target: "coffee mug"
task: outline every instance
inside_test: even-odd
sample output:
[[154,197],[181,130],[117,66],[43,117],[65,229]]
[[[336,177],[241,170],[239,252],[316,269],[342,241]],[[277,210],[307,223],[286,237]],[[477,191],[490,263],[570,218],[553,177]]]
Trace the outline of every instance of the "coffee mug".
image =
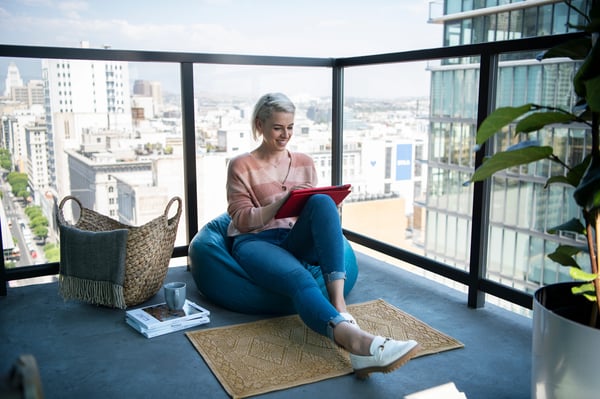
[[183,308],[186,298],[186,284],[182,282],[171,282],[164,285],[164,292],[165,300],[167,307],[171,310],[180,310]]

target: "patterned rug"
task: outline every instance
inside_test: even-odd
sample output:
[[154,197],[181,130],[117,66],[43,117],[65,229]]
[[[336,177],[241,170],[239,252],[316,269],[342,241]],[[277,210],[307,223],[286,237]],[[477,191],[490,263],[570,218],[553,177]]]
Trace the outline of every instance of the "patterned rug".
[[[301,321],[297,315],[292,315],[236,325],[186,332],[187,337],[206,362],[229,395],[234,398],[242,398],[288,388],[353,373],[348,353],[335,345],[328,339],[309,330]],[[356,319],[361,328],[374,334],[401,340],[414,339],[421,344],[422,349],[415,357],[463,347],[462,343],[438,331],[380,299],[360,304],[349,305],[348,310]]]

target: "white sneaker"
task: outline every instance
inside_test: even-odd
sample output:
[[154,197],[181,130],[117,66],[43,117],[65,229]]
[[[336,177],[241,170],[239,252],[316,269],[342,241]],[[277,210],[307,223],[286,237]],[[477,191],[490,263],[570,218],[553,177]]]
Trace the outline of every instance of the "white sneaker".
[[378,336],[376,336],[371,344],[370,350],[371,356],[363,356],[350,354],[351,361],[356,377],[360,379],[367,379],[372,372],[379,372],[388,373],[398,368],[408,362],[420,349],[420,345],[415,340],[402,341],[398,341]]
[[346,312],[340,312],[340,315],[351,325],[357,327],[359,327],[356,320],[355,319],[352,315]]

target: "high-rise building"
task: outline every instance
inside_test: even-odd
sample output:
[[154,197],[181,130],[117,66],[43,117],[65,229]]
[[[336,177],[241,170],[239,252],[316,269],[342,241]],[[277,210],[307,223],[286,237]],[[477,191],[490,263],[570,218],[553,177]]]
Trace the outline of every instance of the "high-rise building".
[[4,97],[11,97],[11,89],[15,87],[23,87],[23,81],[21,77],[20,78],[20,73],[18,68],[14,62],[11,62],[8,67],[7,74],[5,81],[5,86]]
[[31,124],[25,127],[25,136],[27,155],[27,173],[29,182],[32,192],[42,193],[49,188],[49,183],[47,169],[48,165],[47,154],[47,135],[45,123],[37,123]]
[[[427,256],[466,270],[469,261],[472,201],[472,188],[463,185],[473,174],[479,68],[477,58],[443,59],[439,66],[431,67],[430,139],[429,144],[427,198],[421,204],[426,211],[424,249]],[[572,243],[582,238],[547,234],[547,229],[579,215],[572,197],[572,188],[556,186],[545,188],[545,182],[555,167],[548,160],[496,174],[491,182],[490,217],[488,236],[487,277],[511,286],[531,291],[540,285],[566,279],[566,270],[546,257],[561,243]],[[582,17],[561,1],[543,0],[445,0],[444,15],[433,20],[444,25],[444,46],[468,44],[564,33],[571,31],[566,22],[577,24]],[[568,109],[575,104],[570,82],[577,64],[567,59],[537,61],[533,53],[501,55],[497,84],[496,107],[521,105],[529,102]],[[571,125],[553,128],[552,134],[538,134],[537,139],[559,150],[562,158],[573,162],[582,160],[583,148],[591,145],[589,131],[584,126]],[[492,145],[498,148],[504,148],[514,142],[514,134],[509,134]],[[577,7],[584,10],[589,6],[589,0],[574,1]],[[548,206],[557,202],[563,203],[564,207]]]
[[42,60],[42,71],[46,93],[46,114],[48,129],[48,170],[50,182],[60,198],[70,192],[66,150],[77,149],[83,142],[83,135],[89,132],[108,130],[121,132],[123,136],[131,135],[132,130],[128,64],[123,62],[76,60]]

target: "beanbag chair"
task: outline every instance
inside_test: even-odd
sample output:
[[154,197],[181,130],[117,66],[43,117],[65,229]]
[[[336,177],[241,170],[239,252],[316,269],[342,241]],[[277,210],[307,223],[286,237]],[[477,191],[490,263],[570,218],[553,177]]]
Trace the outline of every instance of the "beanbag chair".
[[[250,314],[261,314],[282,315],[296,313],[290,299],[261,287],[255,284],[248,275],[231,255],[231,250],[233,239],[227,236],[227,228],[231,220],[228,214],[224,213],[206,224],[194,237],[189,246],[190,268],[197,287],[202,294],[215,304],[233,311]],[[348,295],[355,284],[358,276],[358,267],[355,255],[348,241],[344,238],[344,252],[347,277],[346,277],[344,294]],[[308,269],[316,279],[325,297],[328,297],[323,277],[320,268],[315,265],[307,265]]]

